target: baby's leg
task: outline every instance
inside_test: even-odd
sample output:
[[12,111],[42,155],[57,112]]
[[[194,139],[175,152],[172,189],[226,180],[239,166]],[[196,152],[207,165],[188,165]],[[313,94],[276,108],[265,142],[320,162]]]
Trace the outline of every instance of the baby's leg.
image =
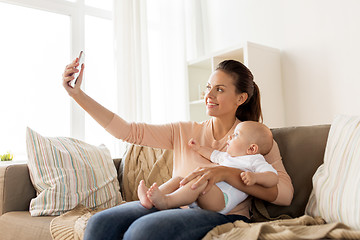
[[178,207],[186,205],[193,203],[197,199],[199,195],[206,187],[207,183],[200,186],[195,190],[191,189],[192,184],[198,180],[196,178],[188,183],[184,186],[171,193],[166,194],[160,190],[156,183],[151,186],[147,193],[148,197],[155,207],[161,210]]
[[175,176],[177,177],[173,177],[166,182],[159,186],[159,188],[164,194],[168,194],[173,192],[179,188],[180,187],[180,183],[183,178],[179,176]]
[[200,194],[197,200],[197,205],[203,209],[204,209],[218,212],[225,208],[225,202],[224,195],[221,189],[216,185],[215,185],[210,189],[209,193],[208,191],[205,195]]

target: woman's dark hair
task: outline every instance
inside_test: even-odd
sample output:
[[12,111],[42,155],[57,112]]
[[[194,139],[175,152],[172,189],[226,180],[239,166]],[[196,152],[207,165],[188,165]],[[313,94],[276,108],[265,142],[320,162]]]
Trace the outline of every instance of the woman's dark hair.
[[241,121],[245,121],[249,120],[254,121],[263,121],[260,100],[260,92],[258,87],[253,80],[253,76],[250,70],[244,65],[240,62],[233,60],[225,60],[217,66],[216,70],[220,70],[232,76],[234,80],[234,84],[236,88],[236,93],[244,93],[244,92],[248,94],[248,98],[243,104],[239,106],[236,112],[236,117]]

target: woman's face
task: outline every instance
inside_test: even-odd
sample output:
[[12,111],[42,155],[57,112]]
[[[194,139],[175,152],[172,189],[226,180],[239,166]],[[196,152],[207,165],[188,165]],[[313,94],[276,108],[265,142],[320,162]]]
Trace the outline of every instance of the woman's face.
[[215,117],[220,117],[229,116],[234,117],[237,109],[239,105],[240,105],[245,101],[241,101],[245,95],[236,93],[236,89],[233,80],[232,76],[220,70],[216,70],[210,77],[207,85],[205,99],[207,115]]

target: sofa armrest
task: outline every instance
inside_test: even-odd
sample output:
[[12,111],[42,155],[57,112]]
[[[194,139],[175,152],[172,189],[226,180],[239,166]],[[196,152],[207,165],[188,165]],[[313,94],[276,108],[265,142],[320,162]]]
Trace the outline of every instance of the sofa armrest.
[[12,211],[28,211],[30,202],[32,198],[36,197],[36,192],[31,182],[28,168],[27,164],[10,164],[0,166],[0,215]]

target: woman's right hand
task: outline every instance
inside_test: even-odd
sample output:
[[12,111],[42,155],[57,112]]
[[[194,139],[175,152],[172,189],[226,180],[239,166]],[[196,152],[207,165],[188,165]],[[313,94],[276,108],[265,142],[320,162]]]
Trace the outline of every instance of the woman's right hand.
[[[81,70],[77,69],[78,65],[79,65],[78,60],[78,58],[77,57],[74,61],[66,66],[64,72],[62,76],[63,82],[63,86],[70,96],[72,97],[75,95],[79,94],[81,91],[80,87],[82,82],[83,76],[84,67],[85,63],[81,66]],[[73,88],[70,84],[70,83],[74,78],[74,73],[78,72],[80,71],[78,78]]]
[[207,185],[202,194],[206,194],[212,187],[215,183],[220,182],[225,180],[224,176],[228,173],[226,169],[232,169],[224,166],[213,166],[211,167],[199,167],[185,177],[180,183],[181,187],[194,179],[198,179],[197,180],[191,187],[191,189],[195,189],[200,186],[206,183],[207,181]]

